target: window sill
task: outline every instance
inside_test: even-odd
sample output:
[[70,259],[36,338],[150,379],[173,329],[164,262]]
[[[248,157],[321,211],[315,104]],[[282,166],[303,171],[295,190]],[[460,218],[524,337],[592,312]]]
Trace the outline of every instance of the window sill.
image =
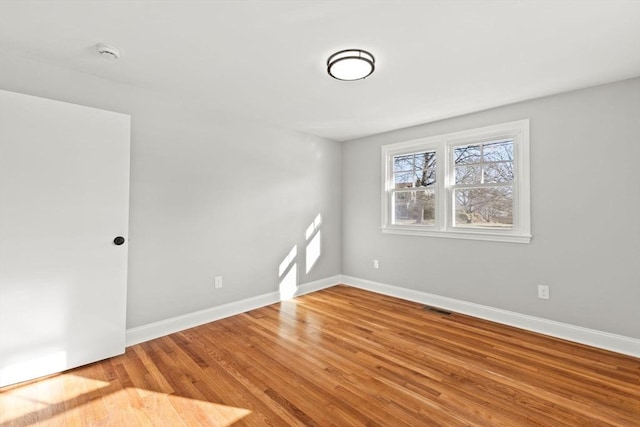
[[395,227],[381,227],[382,233],[390,234],[411,235],[418,236],[442,238],[477,240],[501,242],[530,244],[532,236],[527,234],[511,234],[481,230],[480,231],[454,230],[450,230],[446,231],[433,229],[425,229],[421,227],[393,226]]

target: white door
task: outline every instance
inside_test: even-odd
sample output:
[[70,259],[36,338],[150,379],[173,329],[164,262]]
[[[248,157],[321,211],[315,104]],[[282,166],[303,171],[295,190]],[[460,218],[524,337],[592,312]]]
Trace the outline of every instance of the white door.
[[128,237],[130,116],[6,91],[0,91],[0,387],[86,364],[122,353],[125,347],[127,244],[115,245],[116,236]]

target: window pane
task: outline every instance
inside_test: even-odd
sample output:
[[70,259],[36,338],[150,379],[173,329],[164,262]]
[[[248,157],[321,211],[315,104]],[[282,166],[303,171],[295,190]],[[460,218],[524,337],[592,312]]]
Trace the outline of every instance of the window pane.
[[474,184],[481,183],[481,172],[482,170],[480,165],[469,165],[465,166],[455,166],[455,184]]
[[462,164],[480,163],[481,159],[481,145],[472,145],[468,146],[460,147],[454,149],[454,155],[453,157],[455,165]]
[[426,170],[422,171],[417,171],[415,178],[416,187],[417,186],[423,187],[427,186],[434,185],[436,181],[436,174],[435,170]]
[[484,183],[490,183],[513,182],[513,176],[514,178],[513,169],[513,162],[500,162],[498,163],[492,163],[484,164]]
[[403,188],[413,187],[415,182],[415,176],[413,172],[400,172],[394,174],[394,186],[396,189]]
[[513,140],[507,140],[505,141],[500,141],[484,144],[483,153],[483,162],[500,161],[513,161]]
[[511,228],[513,224],[513,189],[510,185],[505,187],[476,188],[466,189],[455,189],[455,217],[454,221],[456,226],[481,227],[506,228]]
[[410,224],[431,225],[435,225],[435,190],[430,189],[426,190],[401,192],[395,192],[393,198],[394,220],[394,224],[406,225]]
[[428,151],[395,156],[393,157],[394,165],[394,172],[402,171],[421,170],[435,168],[436,166],[436,155],[435,151]]
[[422,170],[426,169],[435,168],[436,153],[433,151],[428,151],[426,152],[415,153],[415,164],[416,170]]
[[394,171],[412,171],[414,167],[413,160],[413,154],[407,154],[409,155],[394,156]]
[[413,153],[414,159],[415,170],[421,170],[425,168],[425,165],[424,152],[419,152],[421,153]]
[[424,156],[427,168],[435,168],[436,166],[436,154],[435,150],[430,152],[426,152]]

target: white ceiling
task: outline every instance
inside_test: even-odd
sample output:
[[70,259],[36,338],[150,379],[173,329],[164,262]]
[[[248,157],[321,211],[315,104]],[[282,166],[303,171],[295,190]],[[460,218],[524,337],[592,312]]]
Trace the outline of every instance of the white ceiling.
[[[120,82],[185,97],[214,112],[218,110],[338,140],[346,140],[538,97],[640,75],[640,1],[450,1],[133,1],[0,0],[0,53],[21,55]],[[327,76],[324,62],[331,53],[346,48],[363,48],[376,56],[376,72],[364,81],[340,82]],[[114,45],[123,52],[120,60],[110,62],[98,56],[94,46],[101,42]]]

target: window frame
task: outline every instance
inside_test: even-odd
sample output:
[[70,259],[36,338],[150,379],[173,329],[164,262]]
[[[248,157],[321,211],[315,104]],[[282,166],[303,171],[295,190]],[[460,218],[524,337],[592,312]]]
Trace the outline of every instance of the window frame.
[[[530,214],[530,180],[529,119],[516,121],[429,137],[385,145],[381,147],[382,152],[381,189],[382,195],[381,229],[383,233],[505,242],[522,243],[531,243]],[[513,204],[513,226],[508,229],[463,226],[455,225],[454,219],[455,211],[455,200],[453,195],[455,183],[455,166],[453,162],[453,149],[464,145],[485,144],[499,139],[512,139],[514,155]],[[425,151],[436,151],[436,178],[435,193],[436,201],[434,225],[393,224],[393,205],[394,183],[393,160],[394,156],[410,154]]]

